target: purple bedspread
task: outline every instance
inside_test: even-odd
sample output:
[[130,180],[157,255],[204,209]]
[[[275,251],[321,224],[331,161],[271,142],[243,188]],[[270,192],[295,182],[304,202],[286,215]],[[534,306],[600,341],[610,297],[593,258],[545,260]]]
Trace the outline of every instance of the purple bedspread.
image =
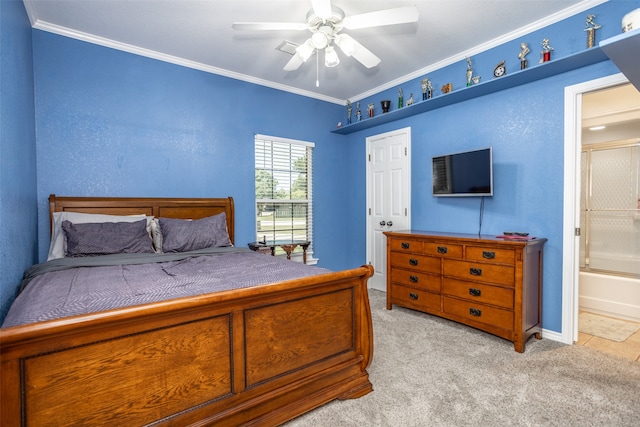
[[[132,254],[134,261],[109,256],[51,262],[40,264],[26,273],[23,288],[10,309],[2,327],[6,327],[135,305],[226,290],[244,288],[326,273],[328,270],[261,254],[242,248],[218,248],[210,254],[194,253],[166,256],[152,254],[148,255]],[[107,259],[106,266],[102,260]]]

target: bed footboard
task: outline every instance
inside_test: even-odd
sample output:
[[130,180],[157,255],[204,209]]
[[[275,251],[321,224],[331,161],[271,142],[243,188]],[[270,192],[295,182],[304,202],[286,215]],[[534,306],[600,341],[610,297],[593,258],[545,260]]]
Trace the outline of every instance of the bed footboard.
[[360,268],[260,287],[217,293],[4,329],[0,330],[1,413],[3,426],[124,425],[277,425],[334,399],[356,398],[373,391],[366,369],[372,360],[373,348],[371,317],[366,284],[373,270],[369,265]]

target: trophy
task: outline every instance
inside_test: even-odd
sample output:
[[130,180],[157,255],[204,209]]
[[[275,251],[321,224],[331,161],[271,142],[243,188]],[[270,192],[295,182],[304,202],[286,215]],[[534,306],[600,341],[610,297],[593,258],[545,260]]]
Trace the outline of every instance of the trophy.
[[549,39],[544,38],[542,42],[542,47],[540,64],[541,63],[550,61],[551,57],[551,53],[554,49],[549,44]]
[[587,48],[593,47],[595,42],[595,33],[597,29],[598,29],[602,26],[595,23],[595,15],[588,15],[586,22],[586,26],[585,30],[587,33]]
[[404,103],[403,98],[403,93],[402,88],[398,88],[398,107],[399,109],[403,107]]
[[527,61],[526,56],[530,51],[530,50],[526,42],[522,42],[520,46],[521,46],[521,52],[517,55],[520,60],[520,69],[523,70],[527,68],[528,64],[528,59]]
[[433,95],[433,88],[432,84],[428,78],[424,78],[421,83],[422,91],[422,99],[424,100],[431,99]]
[[347,101],[347,113],[348,117],[347,120],[347,124],[351,124],[352,122],[351,115],[352,117],[352,105],[350,101],[348,99]]
[[466,84],[468,87],[472,85],[472,81],[473,73],[472,65],[471,61],[469,57],[466,57],[466,59],[468,66],[466,72],[466,78],[467,84]]

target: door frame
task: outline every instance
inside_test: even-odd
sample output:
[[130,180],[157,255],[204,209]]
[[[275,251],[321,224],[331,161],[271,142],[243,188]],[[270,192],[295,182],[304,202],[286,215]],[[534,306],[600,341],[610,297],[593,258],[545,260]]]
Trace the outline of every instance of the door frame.
[[562,319],[561,332],[557,340],[567,344],[572,344],[578,340],[579,283],[579,236],[575,236],[575,229],[580,227],[580,154],[582,147],[581,129],[582,111],[582,94],[630,82],[622,73],[613,75],[570,86],[565,87],[564,134],[564,171],[563,222],[563,252],[562,275]]
[[370,241],[371,229],[372,225],[371,220],[371,216],[368,211],[371,204],[371,168],[368,156],[370,152],[370,147],[372,140],[376,140],[400,134],[407,135],[406,172],[407,181],[405,186],[407,205],[407,218],[408,228],[411,227],[411,154],[411,126],[402,128],[366,137],[365,151],[366,167],[366,208],[365,212],[366,218],[366,258],[368,263],[371,259],[372,250],[371,246],[375,243]]

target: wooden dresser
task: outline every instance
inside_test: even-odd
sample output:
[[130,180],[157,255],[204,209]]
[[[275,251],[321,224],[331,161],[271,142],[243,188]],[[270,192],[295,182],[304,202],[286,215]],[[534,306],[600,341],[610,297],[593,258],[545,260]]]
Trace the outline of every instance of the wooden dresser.
[[385,232],[387,239],[387,309],[391,309],[394,304],[456,321],[496,335],[513,342],[516,351],[524,352],[526,340],[532,335],[541,339],[541,299],[543,246],[547,239],[539,238],[531,240],[509,240],[489,236],[421,231],[403,231]]

